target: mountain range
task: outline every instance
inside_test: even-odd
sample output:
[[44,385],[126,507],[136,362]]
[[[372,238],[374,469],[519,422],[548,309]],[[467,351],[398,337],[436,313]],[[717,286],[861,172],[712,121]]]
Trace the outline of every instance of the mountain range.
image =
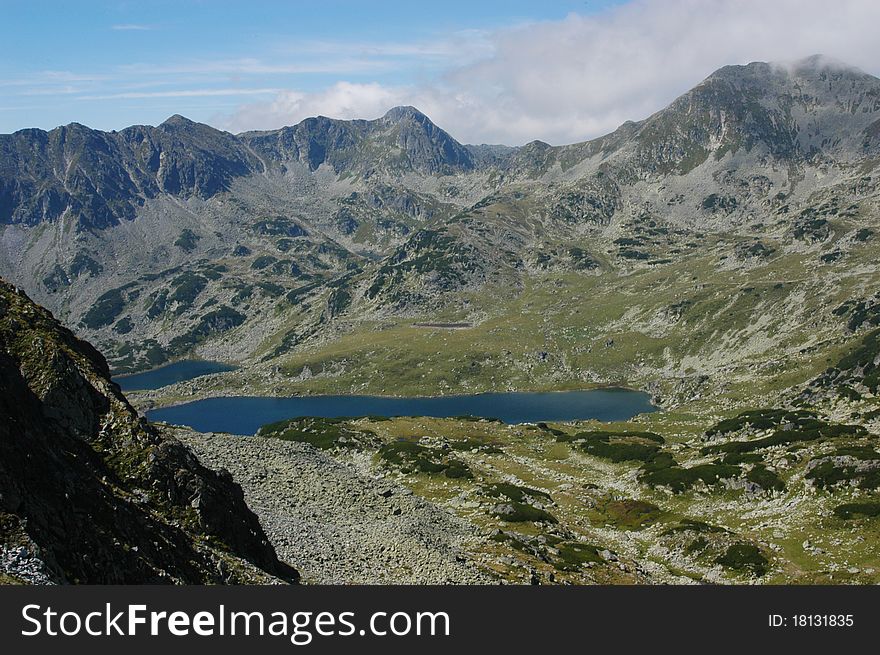
[[[254,377],[281,390],[383,390],[362,354],[380,349],[401,332],[411,334],[412,359],[432,347],[414,323],[455,322],[473,326],[456,352],[471,370],[459,371],[439,360],[424,368],[424,388],[437,392],[492,388],[490,371],[509,386],[549,388],[602,380],[641,385],[660,378],[668,389],[706,377],[723,385],[747,373],[750,358],[798,357],[803,340],[782,327],[763,337],[761,350],[747,332],[716,323],[710,306],[733,301],[754,320],[789,322],[796,333],[801,309],[824,325],[802,339],[848,336],[832,312],[847,285],[866,286],[851,276],[871,247],[880,136],[880,79],[818,56],[785,66],[763,63],[724,67],[653,116],[592,141],[556,147],[537,141],[519,147],[462,145],[413,107],[396,107],[379,119],[347,121],[318,117],[278,130],[232,135],[175,115],[159,126],[101,132],[78,125],[0,135],[0,272],[102,349],[117,372],[134,371],[193,354],[244,363]],[[522,304],[538,305],[561,284],[609,310],[600,324],[582,325],[575,308],[528,319]],[[771,298],[709,299],[712,286],[763,274],[791,282]],[[705,335],[730,335],[710,342],[696,334],[675,334],[691,316]],[[508,329],[525,320],[541,325],[523,343]],[[806,293],[824,307],[819,311],[796,299]],[[592,346],[610,339],[618,345],[610,358],[604,347]],[[570,335],[580,329],[590,343],[577,345]],[[635,292],[643,282],[655,291],[651,298]],[[551,353],[536,365],[532,352]]]

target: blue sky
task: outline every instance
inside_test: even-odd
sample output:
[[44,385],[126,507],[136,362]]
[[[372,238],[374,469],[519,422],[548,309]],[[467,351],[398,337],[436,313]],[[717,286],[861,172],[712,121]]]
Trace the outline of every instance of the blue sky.
[[[294,1],[169,0],[100,2],[92,1],[60,2],[3,0],[4,39],[0,40],[0,133],[33,126],[45,129],[75,121],[103,129],[118,129],[133,123],[158,123],[172,113],[183,113],[196,120],[206,120],[240,105],[244,99],[270,98],[283,88],[314,92],[339,80],[399,85],[434,76],[451,62],[479,54],[484,32],[536,21],[560,19],[573,12],[586,13],[598,11],[614,2],[550,0],[493,0],[488,2],[452,0],[436,3],[409,1],[374,2],[346,0]],[[459,53],[454,52],[456,40],[462,42]]]
[[880,4],[874,0],[615,0],[446,0],[432,3],[373,0],[246,1],[218,0],[89,1],[1,0],[0,9],[5,31],[0,44],[0,134],[31,126],[46,129],[76,121],[100,129],[119,129],[135,123],[157,124],[175,112],[234,132],[281,127],[318,113],[339,118],[374,118],[396,104],[414,104],[462,141],[520,143],[536,138],[555,143],[570,142],[605,134],[624,121],[645,118],[721,66],[758,60],[790,60],[820,52],[878,73],[880,48],[874,27],[880,23]]

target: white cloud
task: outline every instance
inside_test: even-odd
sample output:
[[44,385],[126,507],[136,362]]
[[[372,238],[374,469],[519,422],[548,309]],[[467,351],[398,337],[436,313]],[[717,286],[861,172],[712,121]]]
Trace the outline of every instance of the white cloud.
[[[265,129],[293,123],[309,115],[321,114],[343,118],[378,116],[395,104],[414,104],[461,141],[520,143],[536,138],[555,143],[573,142],[607,133],[626,120],[639,120],[659,109],[723,65],[761,60],[784,61],[821,53],[876,73],[880,72],[880,42],[875,33],[880,20],[880,2],[871,0],[690,0],[638,0],[593,16],[570,15],[563,20],[535,23],[475,36],[482,44],[466,62],[454,61],[441,78],[406,86],[338,82],[319,92],[282,91],[273,101],[250,104],[216,121],[228,130]],[[387,44],[376,51],[394,52]]]
[[118,31],[149,31],[153,29],[152,25],[138,24],[116,24],[111,26],[111,30]]
[[168,91],[148,92],[128,92],[100,95],[88,95],[78,96],[76,100],[99,100],[122,99],[165,98],[184,97],[242,96],[263,95],[271,95],[279,93],[279,89],[272,88],[256,89],[243,89],[227,88],[225,89],[185,89]]
[[329,88],[317,93],[302,93],[294,91],[285,91],[278,94],[274,100],[266,103],[253,103],[240,108],[234,115],[219,120],[225,129],[237,132],[253,129],[271,129],[294,124],[310,116],[323,115],[342,119],[371,118],[381,115],[391,107],[401,104],[409,97],[410,89],[389,87],[374,83],[361,84],[338,82]]
[[311,61],[269,63],[257,58],[248,58],[194,61],[168,65],[161,65],[140,63],[120,65],[116,70],[127,75],[227,75],[231,76],[246,75],[283,75],[323,73],[328,74],[348,74],[386,70],[393,66],[387,61],[370,59],[361,57],[333,58]]
[[483,30],[463,30],[447,35],[419,41],[384,41],[380,42],[348,40],[344,41],[324,40],[301,41],[282,45],[276,48],[278,53],[285,56],[300,56],[329,58],[369,58],[386,59],[402,58],[425,61],[430,60],[442,61],[448,64],[461,64],[468,63],[479,57],[491,55],[493,47],[489,39],[490,34]]

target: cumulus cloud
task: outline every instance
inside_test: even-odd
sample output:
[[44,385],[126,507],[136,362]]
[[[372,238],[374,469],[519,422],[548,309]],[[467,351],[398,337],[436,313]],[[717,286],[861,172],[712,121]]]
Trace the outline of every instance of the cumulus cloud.
[[880,4],[874,0],[705,0],[637,0],[593,16],[571,15],[562,20],[529,24],[480,35],[482,55],[463,63],[455,62],[440,75],[418,84],[391,86],[374,83],[339,82],[318,92],[283,91],[270,101],[244,105],[231,115],[216,118],[218,123],[233,131],[276,128],[318,114],[342,118],[375,117],[397,104],[416,105],[461,141],[519,144],[537,138],[553,143],[575,142],[607,133],[626,120],[639,120],[658,110],[721,66],[759,61],[789,61],[820,52],[877,74],[880,70],[880,40],[876,36],[876,25],[880,24]]
[[377,83],[361,83],[339,82],[321,92],[305,93],[294,91],[283,91],[268,103],[252,103],[241,108],[231,117],[221,120],[225,128],[235,132],[253,129],[270,129],[296,123],[305,118],[320,115],[343,119],[370,118],[378,116],[394,106],[405,103],[410,91],[404,88],[387,87]]

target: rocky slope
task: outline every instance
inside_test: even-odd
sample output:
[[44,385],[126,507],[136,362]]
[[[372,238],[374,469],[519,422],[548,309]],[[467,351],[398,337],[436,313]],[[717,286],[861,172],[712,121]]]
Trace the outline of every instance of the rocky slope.
[[468,560],[468,550],[480,540],[473,526],[417,496],[393,480],[377,478],[349,462],[340,462],[309,445],[259,437],[242,437],[177,430],[177,436],[194,451],[207,466],[229,470],[245,492],[246,500],[258,515],[276,549],[286,559],[299,562],[304,582],[326,584],[488,584],[496,580]]
[[5,580],[35,583],[259,583],[297,580],[297,571],[278,560],[257,519],[245,503],[240,487],[226,473],[207,470],[179,441],[142,421],[109,378],[106,361],[92,346],[80,340],[14,287],[0,280],[0,485],[0,568]]

